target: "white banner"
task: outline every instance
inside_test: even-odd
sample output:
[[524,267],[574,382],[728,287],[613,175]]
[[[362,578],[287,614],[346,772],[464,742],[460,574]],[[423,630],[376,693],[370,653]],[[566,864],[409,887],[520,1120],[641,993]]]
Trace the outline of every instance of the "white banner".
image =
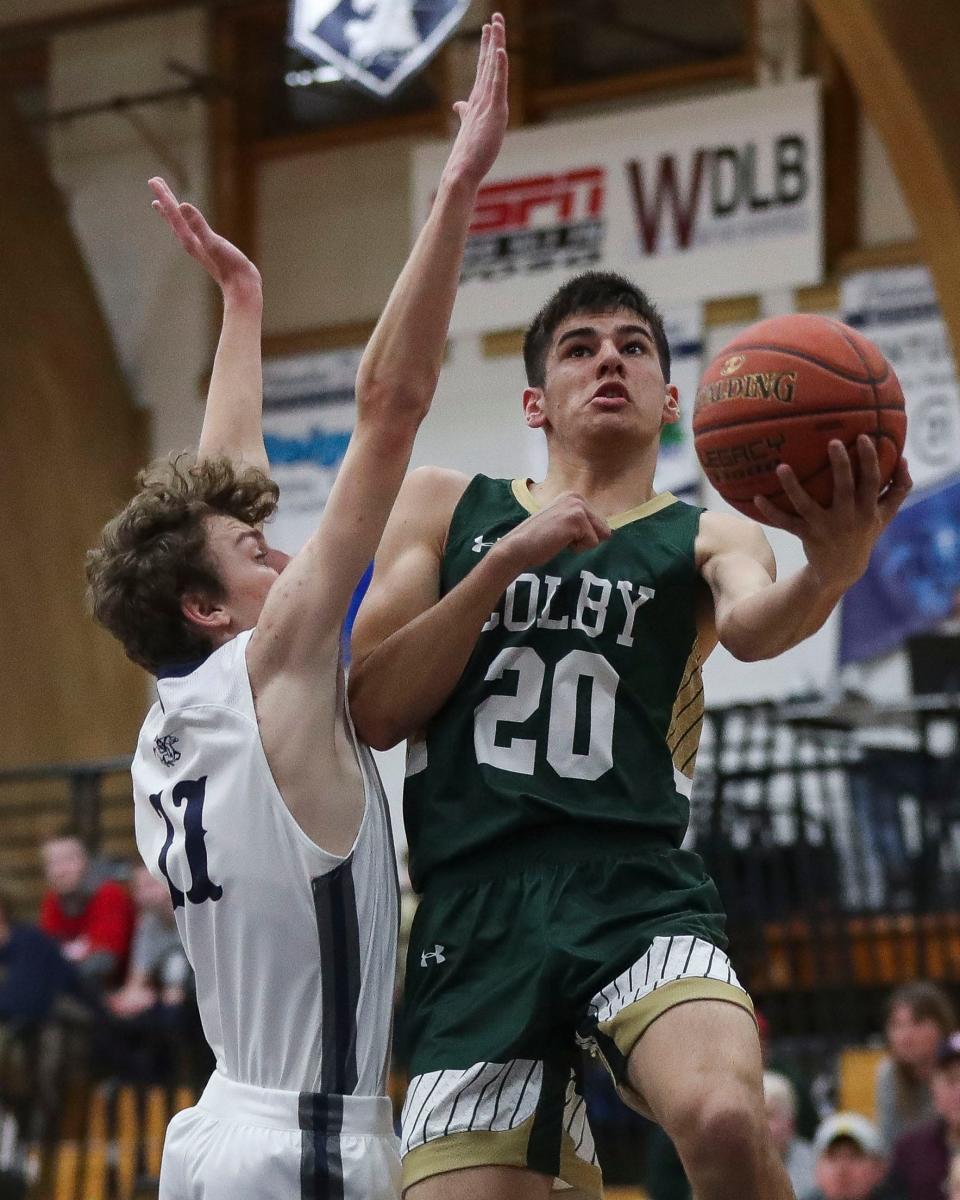
[[866,271],[846,278],[841,289],[841,318],[868,336],[891,362],[904,391],[908,423],[905,453],[917,490],[925,488],[957,470],[960,465],[960,392],[948,337],[929,272],[923,267]]
[[361,348],[342,351],[306,354],[268,360],[264,363],[264,394],[263,429],[272,476],[280,486],[280,505],[269,532],[270,542],[288,553],[295,553],[317,526],[355,424],[354,384],[362,352]]
[[[573,272],[593,267],[621,271],[634,279],[661,304],[806,285],[821,279],[821,151],[819,90],[816,81],[807,80],[778,88],[748,90],[672,105],[510,132],[475,209],[452,326],[454,332],[525,325],[557,286]],[[417,231],[425,221],[448,149],[444,144],[422,145],[414,155],[414,218]]]

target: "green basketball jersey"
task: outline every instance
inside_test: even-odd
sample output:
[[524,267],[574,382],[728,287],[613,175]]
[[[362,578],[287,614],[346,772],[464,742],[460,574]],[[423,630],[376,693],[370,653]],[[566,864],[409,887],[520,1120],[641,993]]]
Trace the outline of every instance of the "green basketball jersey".
[[[695,569],[694,543],[702,510],[663,494],[611,520],[613,536],[589,552],[562,552],[543,567],[517,576],[487,621],[453,694],[409,749],[404,801],[411,876],[418,891],[437,866],[456,870],[457,862],[479,853],[492,856],[537,835],[564,829],[590,853],[590,836],[624,836],[625,847],[643,842],[678,846],[688,825],[690,788],[703,711],[695,600],[703,584]],[[525,483],[478,476],[470,482],[452,516],[441,572],[441,596],[455,587],[495,543],[537,509]]]

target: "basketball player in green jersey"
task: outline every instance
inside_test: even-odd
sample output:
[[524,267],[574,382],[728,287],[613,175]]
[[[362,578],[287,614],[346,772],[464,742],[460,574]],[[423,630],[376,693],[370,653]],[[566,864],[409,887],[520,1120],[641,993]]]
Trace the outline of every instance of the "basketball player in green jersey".
[[910,489],[905,462],[882,496],[876,453],[867,437],[857,443],[858,483],[842,443],[830,446],[835,498],[829,509],[815,505],[786,466],[778,474],[796,512],[788,516],[757,500],[762,516],[801,537],[808,562],[789,578],[775,581],[775,560],[760,526],[738,516],[707,512],[652,490],[660,432],[680,415],[661,318],[645,295],[620,276],[590,273],[563,286],[535,319],[525,338],[524,418],[546,434],[550,464],[542,482],[496,480],[428,467],[407,477],[377,555],[373,582],[354,629],[351,708],[361,736],[379,748],[409,739],[405,805],[412,880],[422,897],[410,941],[404,1010],[411,1079],[403,1114],[404,1184],[408,1200],[543,1200],[556,1179],[585,1195],[598,1195],[601,1185],[573,1067],[578,1044],[604,1060],[626,1102],[660,1121],[677,1146],[698,1200],[786,1200],[793,1192],[766,1131],[759,1042],[750,1003],[725,953],[724,920],[716,891],[696,855],[681,850],[702,712],[701,662],[719,641],[739,659],[773,658],[819,629],[843,593],[864,571],[874,542]]

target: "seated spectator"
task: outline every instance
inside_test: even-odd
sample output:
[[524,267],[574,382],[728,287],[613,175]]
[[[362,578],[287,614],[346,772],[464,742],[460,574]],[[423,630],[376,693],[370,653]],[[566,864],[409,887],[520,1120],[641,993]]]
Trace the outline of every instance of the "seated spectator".
[[41,849],[44,871],[49,889],[41,900],[40,927],[58,941],[65,957],[75,964],[84,980],[99,990],[122,976],[127,962],[134,922],[133,904],[125,887],[113,879],[98,881],[92,869],[86,849],[79,837],[69,833],[48,838]]
[[888,1003],[885,1029],[889,1052],[878,1068],[875,1089],[875,1108],[878,1126],[887,1146],[891,1147],[908,1128],[935,1116],[930,1084],[940,1043],[957,1025],[950,997],[935,984],[921,981],[902,986],[893,993]]
[[177,1069],[177,1049],[190,992],[191,971],[177,931],[169,889],[164,883],[158,883],[144,866],[138,866],[133,873],[132,887],[137,916],[128,972],[122,987],[106,997],[106,1006],[113,1019],[101,1033],[104,1044],[99,1048],[99,1058],[110,1074],[142,1082],[166,1082]]
[[164,883],[156,881],[145,867],[139,865],[134,871],[132,881],[133,898],[136,910],[136,921],[127,976],[122,986],[106,998],[108,1008],[117,1018],[132,1018],[156,1007],[176,1008],[186,1001],[191,972],[177,929],[169,889]]
[[9,898],[0,891],[0,1049],[9,1037],[39,1026],[49,1015],[54,1003],[61,994],[79,994],[80,986],[76,971],[63,956],[56,941],[33,925],[15,920]]
[[797,1104],[795,1091],[789,1079],[777,1072],[765,1071],[763,1077],[763,1087],[767,1118],[773,1142],[780,1154],[792,1186],[797,1195],[804,1195],[814,1188],[816,1156],[811,1143],[797,1136],[796,1127],[796,1116]]
[[947,1178],[945,1194],[945,1200],[960,1200],[960,1152],[956,1152],[951,1159]]
[[881,1137],[874,1124],[858,1113],[840,1112],[826,1118],[817,1130],[814,1139],[816,1189],[800,1200],[904,1200],[902,1194],[887,1181],[887,1162]]
[[902,1187],[907,1200],[943,1200],[953,1149],[960,1144],[960,1031],[943,1040],[938,1050],[932,1080],[932,1090],[936,1117],[906,1132],[898,1139],[893,1152],[892,1175]]

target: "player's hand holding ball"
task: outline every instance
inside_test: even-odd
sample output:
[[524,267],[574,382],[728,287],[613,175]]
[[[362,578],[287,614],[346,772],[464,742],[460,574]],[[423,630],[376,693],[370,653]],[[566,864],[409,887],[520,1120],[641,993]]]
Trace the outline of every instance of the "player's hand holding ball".
[[903,394],[893,369],[873,342],[841,322],[818,316],[800,314],[759,321],[730,342],[708,366],[698,390],[693,425],[696,449],[707,478],[726,501],[749,517],[800,536],[810,563],[828,587],[849,587],[865,570],[872,547],[909,492],[911,482],[906,461],[901,457],[907,428]]

